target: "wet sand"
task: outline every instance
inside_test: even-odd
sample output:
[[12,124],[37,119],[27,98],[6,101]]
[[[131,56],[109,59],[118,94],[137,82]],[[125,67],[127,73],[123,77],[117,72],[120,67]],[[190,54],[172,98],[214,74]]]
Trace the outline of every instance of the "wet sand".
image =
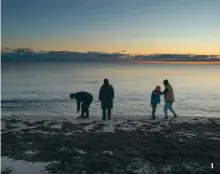
[[[45,173],[64,174],[74,173],[79,174],[83,173],[88,174],[100,174],[104,173],[121,174],[184,174],[191,173],[193,174],[220,173],[220,118],[190,117],[180,117],[174,120],[165,121],[161,118],[154,121],[142,117],[128,118],[114,118],[110,121],[103,121],[92,118],[88,120],[79,120],[68,117],[37,117],[14,116],[10,117],[2,117],[2,123],[1,134],[2,142],[1,146],[2,160],[2,170],[5,173],[15,173],[19,174],[29,169],[32,164],[32,171],[26,171],[28,173]],[[213,162],[214,168],[210,167]]]

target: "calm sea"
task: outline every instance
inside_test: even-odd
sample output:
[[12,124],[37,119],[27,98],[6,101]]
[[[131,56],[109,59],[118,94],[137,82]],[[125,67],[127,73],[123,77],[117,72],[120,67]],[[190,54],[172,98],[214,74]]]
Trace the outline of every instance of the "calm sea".
[[[51,115],[76,116],[76,102],[69,99],[69,93],[80,91],[87,91],[93,94],[94,100],[91,106],[91,117],[101,117],[100,103],[98,100],[98,94],[104,78],[108,78],[110,82],[113,85],[115,93],[113,116],[139,116],[150,115],[151,109],[149,102],[151,93],[155,86],[160,84],[163,90],[162,80],[168,79],[174,88],[175,98],[174,108],[179,116],[220,116],[220,65],[185,65],[151,64],[115,63],[101,63],[49,62],[40,62],[38,63],[2,63],[2,93],[1,97],[2,115],[10,115],[14,114],[19,115]],[[157,115],[163,117],[163,106],[164,104],[163,97],[161,97],[161,104],[158,106]]]

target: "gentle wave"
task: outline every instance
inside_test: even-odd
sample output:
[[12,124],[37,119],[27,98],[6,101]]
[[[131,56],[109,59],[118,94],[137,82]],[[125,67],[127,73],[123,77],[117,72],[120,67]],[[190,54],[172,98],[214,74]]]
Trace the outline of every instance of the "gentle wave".
[[70,100],[68,99],[14,99],[10,100],[1,100],[1,103],[2,105],[7,104],[16,104],[20,103],[18,104],[24,103],[22,104],[29,103],[47,103],[62,102],[67,102]]

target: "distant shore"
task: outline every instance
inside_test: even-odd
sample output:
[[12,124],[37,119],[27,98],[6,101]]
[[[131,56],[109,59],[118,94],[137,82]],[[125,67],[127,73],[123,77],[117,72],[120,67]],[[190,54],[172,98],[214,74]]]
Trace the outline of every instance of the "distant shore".
[[[1,117],[2,155],[2,173],[6,173],[17,174],[27,172],[31,169],[32,173],[77,173],[94,173],[133,174],[138,173],[142,174],[146,173],[153,174],[159,173],[164,174],[177,173],[191,173],[195,174],[210,173],[220,173],[220,118],[196,117],[178,117],[177,119],[165,121],[161,117],[153,121],[143,117],[129,118],[116,117],[109,121],[104,121],[91,118],[88,120],[82,120],[70,117],[59,117],[21,116]],[[211,163],[213,163],[214,168],[211,168]]]
[[165,61],[152,61],[148,60],[150,61],[146,60],[137,60],[133,61],[130,61],[134,63],[147,64],[191,64],[206,65],[220,65],[220,61],[195,61],[197,60],[193,61],[183,61],[175,60],[171,61],[173,60]]

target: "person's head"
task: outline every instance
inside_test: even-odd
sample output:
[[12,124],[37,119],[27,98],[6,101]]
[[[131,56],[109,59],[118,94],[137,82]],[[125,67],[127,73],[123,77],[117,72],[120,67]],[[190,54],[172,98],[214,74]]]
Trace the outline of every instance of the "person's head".
[[166,78],[163,82],[163,83],[166,87],[169,83],[169,82]]
[[109,84],[109,80],[108,79],[104,79],[104,84],[107,85]]
[[156,86],[155,91],[160,92],[161,91],[161,87],[160,86]]
[[75,99],[75,94],[74,93],[70,93],[70,97],[69,95],[70,99]]

